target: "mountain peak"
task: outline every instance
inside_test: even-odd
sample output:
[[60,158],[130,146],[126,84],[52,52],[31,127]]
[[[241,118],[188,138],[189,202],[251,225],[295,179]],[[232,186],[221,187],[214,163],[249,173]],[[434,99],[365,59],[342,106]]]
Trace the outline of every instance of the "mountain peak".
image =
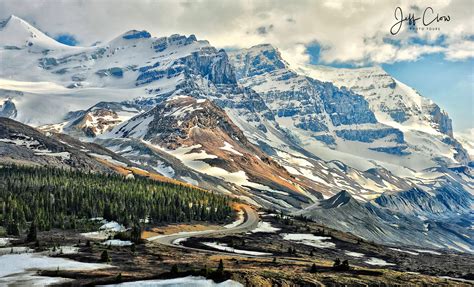
[[135,39],[146,38],[150,38],[151,36],[151,34],[145,30],[140,30],[142,31],[136,30],[130,30],[122,35],[122,38],[125,39]]
[[351,201],[353,201],[353,198],[349,192],[345,190],[343,190],[338,193],[330,198],[321,202],[320,206],[327,209],[332,208],[337,208],[347,204]]
[[47,47],[69,47],[56,41],[45,34],[21,18],[14,15],[10,15],[7,19],[0,22],[0,46],[14,46],[19,48],[26,47],[30,47],[34,45],[37,45],[44,48]]
[[288,67],[288,64],[283,59],[278,49],[269,44],[261,44],[248,48],[230,52],[228,53],[236,69],[238,78],[250,77],[263,74]]

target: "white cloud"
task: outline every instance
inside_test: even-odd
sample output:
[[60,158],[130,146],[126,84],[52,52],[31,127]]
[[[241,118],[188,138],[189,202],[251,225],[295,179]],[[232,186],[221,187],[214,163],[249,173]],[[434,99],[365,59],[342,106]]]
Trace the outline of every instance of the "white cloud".
[[[71,32],[82,44],[90,44],[99,40],[106,41],[130,29],[146,29],[155,36],[164,36],[176,33],[185,34],[196,34],[197,38],[209,40],[216,47],[247,47],[262,43],[270,43],[279,48],[291,64],[299,64],[310,61],[304,46],[317,42],[323,46],[319,60],[325,63],[348,62],[357,64],[393,62],[403,60],[415,60],[423,54],[441,52],[450,60],[462,60],[473,56],[474,15],[472,0],[443,1],[439,0],[430,1],[429,5],[442,15],[451,15],[451,21],[437,25],[441,31],[419,31],[416,36],[422,39],[421,43],[415,45],[409,42],[415,33],[404,31],[393,37],[388,31],[394,23],[394,9],[398,6],[402,7],[405,14],[415,10],[421,15],[426,5],[426,1],[413,1],[395,0],[387,1],[365,0],[342,1],[338,0],[316,1],[307,0],[287,1],[251,1],[247,0],[233,1],[210,0],[192,1],[162,1],[140,0],[136,1],[116,0],[89,1],[75,0],[62,1],[44,0],[31,1],[27,0],[2,0],[0,4],[0,17],[4,18],[13,13],[52,35]],[[440,35],[444,35],[446,45],[432,45]],[[383,39],[397,40],[398,44]]]

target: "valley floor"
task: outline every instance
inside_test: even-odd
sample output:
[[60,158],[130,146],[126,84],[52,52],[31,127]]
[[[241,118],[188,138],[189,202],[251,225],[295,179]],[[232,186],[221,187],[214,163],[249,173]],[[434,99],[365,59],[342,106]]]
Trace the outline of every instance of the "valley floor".
[[[187,232],[197,232],[193,238],[181,237],[167,246],[156,241],[147,241],[134,247],[123,244],[103,244],[98,240],[91,240],[88,245],[86,238],[76,232],[55,230],[48,232],[41,232],[38,237],[43,250],[50,245],[75,246],[75,252],[67,252],[67,248],[51,255],[59,259],[98,264],[101,263],[101,254],[105,249],[108,253],[111,261],[100,268],[73,268],[78,270],[68,270],[64,265],[57,269],[51,268],[34,273],[29,273],[28,276],[43,276],[63,278],[54,282],[65,286],[115,284],[120,282],[193,276],[201,276],[220,281],[231,279],[246,286],[323,286],[339,284],[354,286],[473,286],[473,275],[471,269],[474,264],[474,256],[468,254],[452,253],[442,253],[432,250],[423,250],[406,247],[393,248],[364,241],[350,234],[326,228],[319,224],[295,218],[281,217],[275,214],[261,212],[258,225],[250,224],[239,233],[227,232],[202,234],[203,230],[212,230],[217,226],[191,225],[187,228]],[[332,267],[335,259],[348,260],[351,269],[346,271],[337,271]],[[185,229],[181,226],[158,227],[153,230],[165,234]],[[216,270],[221,259],[225,270],[217,275]],[[8,282],[8,277],[2,277],[3,282]],[[179,244],[182,248],[177,248],[172,244]],[[244,224],[249,222],[247,215]],[[456,277],[465,279],[448,279]],[[13,239],[12,244],[17,245]]]

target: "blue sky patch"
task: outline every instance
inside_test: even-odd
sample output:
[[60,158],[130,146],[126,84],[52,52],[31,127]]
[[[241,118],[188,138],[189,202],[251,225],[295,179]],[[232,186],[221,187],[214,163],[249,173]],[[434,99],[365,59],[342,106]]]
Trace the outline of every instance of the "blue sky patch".
[[61,34],[57,36],[56,35],[55,40],[63,44],[70,46],[75,46],[79,43],[78,42],[74,36],[70,34]]

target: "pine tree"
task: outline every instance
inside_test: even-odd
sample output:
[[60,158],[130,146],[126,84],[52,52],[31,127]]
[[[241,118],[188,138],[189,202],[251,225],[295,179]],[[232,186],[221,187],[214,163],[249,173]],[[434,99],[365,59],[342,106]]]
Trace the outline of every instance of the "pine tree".
[[27,241],[29,242],[33,242],[37,240],[37,229],[35,221],[32,221],[27,237]]
[[317,272],[317,268],[315,264],[313,263],[310,269],[310,273],[316,273]]
[[220,259],[216,272],[219,275],[217,276],[222,276],[224,272],[224,266],[223,261],[224,260]]
[[110,262],[110,258],[107,250],[104,250],[101,255],[101,261],[104,262]]

